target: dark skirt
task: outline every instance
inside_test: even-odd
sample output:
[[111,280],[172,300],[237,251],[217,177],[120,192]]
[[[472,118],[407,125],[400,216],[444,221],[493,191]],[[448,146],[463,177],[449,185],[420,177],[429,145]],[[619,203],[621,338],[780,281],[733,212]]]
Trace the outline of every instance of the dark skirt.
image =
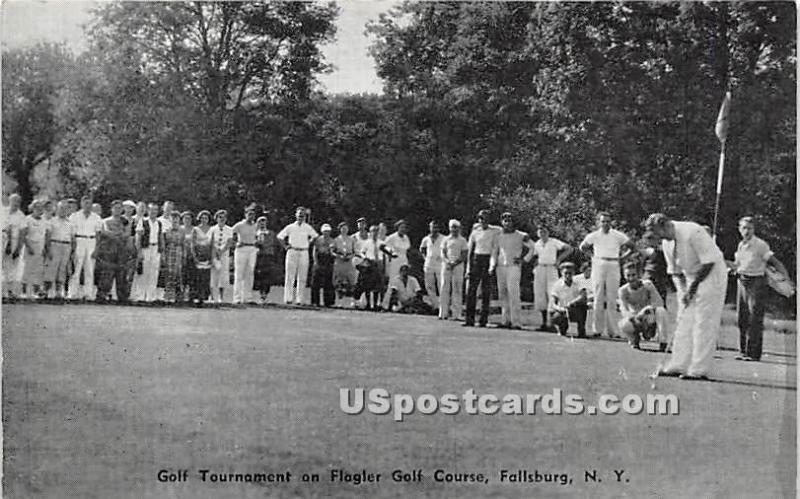
[[257,291],[263,291],[268,292],[277,273],[277,266],[274,254],[267,254],[261,251],[260,250],[257,256],[254,274],[253,289]]

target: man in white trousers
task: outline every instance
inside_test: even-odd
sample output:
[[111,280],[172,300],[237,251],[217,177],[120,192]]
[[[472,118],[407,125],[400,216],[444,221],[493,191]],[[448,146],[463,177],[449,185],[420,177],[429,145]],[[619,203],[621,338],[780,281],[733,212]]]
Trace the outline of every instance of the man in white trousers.
[[309,245],[319,235],[312,226],[306,223],[307,211],[304,207],[298,207],[295,213],[296,221],[284,227],[277,236],[286,249],[285,267],[284,300],[286,304],[294,303],[303,304],[303,295],[307,280],[309,263]]
[[[75,241],[74,260],[74,270],[70,281],[68,298],[75,300],[83,299],[94,300],[96,291],[94,286],[95,254],[98,233],[102,230],[102,219],[92,211],[93,200],[89,195],[81,198],[81,210],[71,215],[69,220],[74,232]],[[84,285],[80,286],[80,278],[82,272]]]
[[442,263],[441,250],[444,237],[440,233],[438,222],[434,220],[429,222],[429,234],[422,239],[419,250],[424,257],[423,269],[426,292],[429,304],[435,309],[439,308],[441,289],[441,275]]
[[137,224],[135,237],[138,259],[141,264],[141,274],[137,273],[134,277],[132,295],[135,300],[143,302],[153,302],[160,298],[157,287],[160,268],[161,254],[164,247],[164,228],[162,223],[158,218],[159,206],[151,202],[148,206],[148,217],[140,219]]
[[250,303],[252,294],[257,253],[257,248],[255,244],[257,227],[256,222],[256,207],[254,203],[245,208],[245,218],[233,226],[232,232],[236,240],[234,252],[234,274],[233,303],[237,304]]
[[597,214],[598,229],[586,236],[580,245],[580,250],[587,254],[591,249],[592,257],[592,277],[594,301],[593,336],[599,336],[606,333],[610,338],[620,337],[618,326],[619,318],[616,303],[620,282],[620,260],[624,259],[634,248],[633,244],[627,235],[611,227],[612,220],[610,214],[606,212],[601,212]]
[[464,263],[466,262],[469,248],[467,240],[460,233],[461,225],[458,220],[453,219],[449,221],[449,235],[444,238],[441,245],[441,260],[440,295],[439,320],[446,320],[452,309],[452,318],[459,321],[462,317],[464,276]]
[[537,331],[549,331],[548,322],[548,307],[550,300],[550,288],[559,278],[557,268],[557,257],[558,251],[568,248],[567,244],[555,238],[549,237],[549,229],[544,225],[540,225],[537,232],[539,238],[534,244],[533,248],[534,268],[533,272],[534,306],[540,313],[543,322]]
[[500,327],[515,329],[522,329],[520,284],[522,263],[530,261],[533,257],[533,242],[527,233],[515,230],[512,214],[507,212],[501,215],[501,222],[502,230],[499,235],[492,259],[495,263],[499,298],[501,303],[502,317]]
[[681,301],[679,308],[673,339],[672,355],[666,365],[659,372],[659,376],[678,376],[682,379],[697,380],[707,380],[709,375],[718,336],[727,285],[727,269],[722,252],[702,226],[693,222],[674,221],[659,212],[649,216],[645,223],[646,228],[663,240],[663,246],[668,272],[672,276]]

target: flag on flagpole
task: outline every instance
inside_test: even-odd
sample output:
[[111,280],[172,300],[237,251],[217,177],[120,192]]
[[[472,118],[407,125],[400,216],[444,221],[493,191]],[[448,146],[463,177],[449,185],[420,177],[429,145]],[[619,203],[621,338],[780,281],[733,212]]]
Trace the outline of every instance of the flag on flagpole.
[[729,122],[729,113],[731,97],[730,91],[726,93],[720,109],[715,128],[715,133],[721,144],[720,160],[719,165],[716,191],[717,195],[721,194],[724,169],[725,155],[725,144],[728,132]]
[[716,123],[715,132],[717,137],[720,142],[725,142],[727,137],[729,122],[729,112],[731,97],[731,92],[726,92],[725,96],[720,109]]

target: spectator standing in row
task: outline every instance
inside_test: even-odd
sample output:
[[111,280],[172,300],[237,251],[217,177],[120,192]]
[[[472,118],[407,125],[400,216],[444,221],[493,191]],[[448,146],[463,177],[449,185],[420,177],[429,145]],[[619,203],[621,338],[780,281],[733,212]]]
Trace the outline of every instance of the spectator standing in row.
[[[95,296],[94,282],[95,264],[95,253],[98,233],[101,229],[102,221],[98,215],[92,211],[92,197],[84,196],[81,200],[81,210],[70,216],[70,222],[75,233],[76,242],[74,254],[74,265],[72,277],[69,283],[69,299],[85,299],[94,300]],[[79,279],[83,277],[83,286]]]
[[490,275],[494,269],[491,262],[491,257],[497,247],[497,239],[500,231],[498,227],[490,226],[488,222],[488,213],[485,209],[477,213],[477,224],[473,228],[468,241],[468,253],[467,266],[468,284],[466,314],[464,326],[473,328],[475,319],[478,287],[480,284],[482,299],[479,323],[480,327],[487,327],[491,295]]
[[506,212],[501,215],[502,230],[498,235],[492,259],[496,262],[496,272],[499,298],[501,303],[501,327],[513,329],[522,329],[520,284],[522,264],[532,259],[534,244],[527,233],[515,229],[512,213]]
[[429,222],[429,234],[422,239],[419,249],[424,258],[423,270],[426,293],[430,304],[435,309],[440,309],[440,300],[442,285],[441,279],[442,263],[442,244],[444,237],[440,233],[439,225],[437,221],[433,220]]
[[66,203],[62,201],[56,204],[56,215],[50,222],[50,231],[45,244],[47,257],[45,261],[44,278],[45,292],[49,294],[52,290],[53,297],[60,298],[65,298],[65,287],[67,279],[67,272],[75,240],[72,226],[67,217],[68,207]]
[[230,274],[230,251],[233,246],[233,232],[231,227],[227,225],[227,210],[218,210],[214,216],[216,223],[210,230],[210,234],[213,242],[212,255],[212,265],[210,277],[211,299],[217,303],[221,303],[225,296],[225,291],[231,289]]
[[193,268],[191,269],[189,285],[190,291],[190,299],[196,304],[201,304],[209,298],[211,292],[210,287],[210,277],[212,265],[213,239],[211,223],[211,213],[207,210],[203,210],[198,213],[198,225],[192,229],[192,239],[190,249],[191,247]]
[[257,255],[256,240],[256,204],[250,204],[245,209],[245,218],[234,225],[232,229],[232,234],[235,239],[234,262],[234,276],[233,303],[238,304],[249,303],[251,299]]
[[151,202],[148,206],[148,218],[140,219],[136,229],[137,235],[137,249],[141,265],[141,271],[134,280],[137,301],[152,302],[160,298],[157,286],[161,263],[161,258],[164,247],[164,227],[158,217],[158,205]]
[[441,249],[442,267],[440,281],[441,285],[440,296],[439,319],[445,320],[449,317],[458,320],[462,319],[463,296],[465,265],[468,256],[469,246],[467,241],[461,234],[461,225],[458,220],[452,219],[448,223],[449,235],[442,239]]
[[580,246],[581,251],[592,253],[592,280],[594,287],[594,328],[593,335],[598,336],[605,333],[612,338],[619,337],[618,325],[619,319],[616,304],[621,275],[619,262],[633,249],[633,245],[628,236],[612,227],[612,218],[608,212],[600,212],[597,217],[598,229],[586,236]]
[[541,224],[537,232],[538,238],[533,247],[533,253],[535,262],[533,283],[534,287],[534,306],[540,313],[542,320],[542,325],[536,330],[543,331],[549,331],[548,322],[549,290],[558,278],[557,257],[558,252],[568,248],[567,244],[555,238],[549,237],[549,228]]
[[331,237],[332,227],[327,223],[322,225],[320,229],[321,234],[314,239],[312,243],[312,252],[313,260],[311,290],[311,305],[318,306],[321,304],[320,299],[320,292],[323,292],[322,304],[326,307],[330,307],[334,305],[336,296],[333,283],[334,261],[334,238]]
[[287,225],[278,233],[278,239],[283,243],[286,250],[284,290],[284,302],[288,304],[295,303],[299,305],[303,303],[303,296],[308,274],[309,264],[309,250],[311,242],[319,235],[313,227],[306,222],[307,212],[304,207],[297,207],[295,214],[296,221]]

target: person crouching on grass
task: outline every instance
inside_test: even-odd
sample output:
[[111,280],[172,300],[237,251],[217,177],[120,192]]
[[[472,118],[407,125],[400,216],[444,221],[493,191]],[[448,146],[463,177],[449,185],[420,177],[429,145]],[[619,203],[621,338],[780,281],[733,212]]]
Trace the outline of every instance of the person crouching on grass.
[[620,330],[627,338],[630,346],[638,350],[641,339],[649,340],[656,337],[659,343],[659,351],[665,352],[669,341],[667,327],[667,316],[663,300],[658,290],[650,280],[642,280],[638,265],[634,262],[630,262],[624,265],[624,276],[627,283],[619,289],[618,295],[622,317],[619,323]]
[[586,337],[585,325],[587,316],[587,290],[574,281],[575,265],[570,262],[565,262],[560,265],[562,277],[553,283],[550,292],[550,302],[549,306],[551,323],[558,328],[560,336],[566,336],[569,328],[569,322],[577,322],[578,338]]
[[409,265],[405,263],[399,267],[399,273],[389,282],[389,310],[402,313],[419,314],[433,314],[433,309],[423,300],[423,291],[417,279],[409,274]]

